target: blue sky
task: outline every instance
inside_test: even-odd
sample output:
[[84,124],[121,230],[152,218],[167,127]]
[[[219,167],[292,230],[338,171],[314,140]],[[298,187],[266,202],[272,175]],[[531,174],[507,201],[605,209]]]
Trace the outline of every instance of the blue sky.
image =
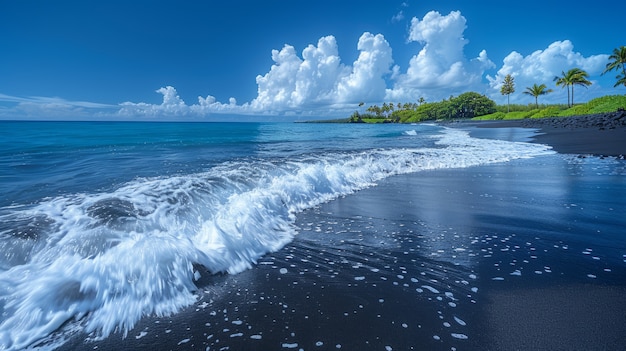
[[516,90],[510,102],[528,104],[534,99],[521,93],[528,85],[544,83],[555,90],[541,101],[566,103],[566,90],[553,86],[552,77],[575,66],[589,71],[593,86],[576,90],[578,103],[606,94],[625,94],[626,88],[613,89],[614,74],[600,76],[612,49],[626,44],[621,23],[626,3],[603,0],[588,3],[548,0],[538,3],[490,1],[352,1],[176,1],[0,1],[0,119],[159,119],[226,120],[271,118],[347,117],[359,103],[410,102],[422,97],[433,102],[471,90],[488,95],[501,105],[507,101],[499,92],[499,85],[507,72],[515,76]]

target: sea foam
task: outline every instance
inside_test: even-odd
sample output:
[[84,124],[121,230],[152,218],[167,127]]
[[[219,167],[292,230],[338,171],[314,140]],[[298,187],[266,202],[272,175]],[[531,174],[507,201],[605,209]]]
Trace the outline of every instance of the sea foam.
[[437,147],[409,149],[376,149],[363,151],[309,154],[282,159],[252,158],[225,162],[202,173],[178,176],[135,180],[109,192],[75,194],[45,199],[35,206],[13,206],[0,211],[0,219],[4,224],[0,229],[0,314],[4,317],[0,323],[0,349],[15,350],[33,345],[69,321],[80,321],[86,330],[101,338],[120,330],[125,336],[142,316],[172,314],[196,301],[197,264],[213,273],[224,272],[234,274],[250,268],[266,253],[279,250],[296,236],[295,216],[303,210],[374,185],[385,177],[431,169],[466,167],[552,153],[543,145],[476,139],[459,130],[447,129],[437,137]]

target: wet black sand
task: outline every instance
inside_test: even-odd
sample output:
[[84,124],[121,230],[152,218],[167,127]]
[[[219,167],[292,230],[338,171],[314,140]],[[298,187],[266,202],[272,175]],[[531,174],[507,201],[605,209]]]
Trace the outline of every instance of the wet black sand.
[[[203,271],[197,304],[174,316],[145,318],[124,339],[117,333],[100,342],[84,342],[84,335],[76,336],[61,349],[95,350],[439,350],[621,350],[626,343],[626,217],[626,167],[621,160],[556,156],[462,169],[429,171],[389,178],[376,186],[297,215],[298,236],[286,248],[262,258],[255,267],[237,275],[211,275]],[[513,139],[528,138],[527,130],[498,130]]]
[[626,155],[626,111],[618,111],[618,112],[578,116],[549,118],[496,121],[470,121],[448,124],[452,126],[474,126],[482,128],[533,128],[538,129],[538,133],[534,136],[533,141],[544,144],[550,145],[557,151],[561,153],[620,157],[623,159]]
[[[622,350],[626,344],[626,166],[620,158],[578,157],[593,154],[619,155],[623,143],[601,135],[614,152],[599,152],[591,142],[576,143],[571,155],[557,155],[472,168],[430,171],[388,178],[376,186],[297,215],[298,234],[294,241],[280,251],[264,256],[253,269],[234,275],[212,275],[200,268],[198,303],[175,315],[144,318],[124,339],[119,332],[102,341],[85,341],[87,334],[74,334],[61,350],[458,350]],[[564,126],[555,127],[522,125],[518,122],[489,122],[479,125],[501,128],[479,128],[472,124],[457,124],[479,137],[542,142],[553,146],[556,151],[566,152],[569,129]],[[623,133],[624,129],[596,130],[580,127],[576,133]]]

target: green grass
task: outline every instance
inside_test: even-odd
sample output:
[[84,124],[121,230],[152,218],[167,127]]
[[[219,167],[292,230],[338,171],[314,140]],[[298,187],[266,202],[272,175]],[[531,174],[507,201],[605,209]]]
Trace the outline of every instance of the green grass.
[[594,99],[585,104],[577,105],[566,110],[561,112],[558,116],[569,116],[600,113],[611,112],[615,111],[619,108],[626,108],[626,96],[618,95],[612,95],[610,96],[606,96],[599,98]]
[[626,109],[626,96],[622,95],[611,95],[594,99],[584,104],[579,104],[569,108],[562,105],[542,105],[540,109],[523,110],[518,106],[518,111],[514,111],[507,113],[502,111],[479,117],[473,118],[473,120],[509,120],[529,118],[562,117],[591,114],[614,112],[621,108]]
[[511,112],[506,114],[504,118],[506,120],[517,119],[521,119],[530,118],[540,110],[533,110],[527,111]]
[[506,115],[506,113],[502,112],[497,112],[495,113],[486,115],[472,118],[472,120],[503,120]]
[[507,113],[503,112],[498,112],[491,114],[483,116],[473,118],[473,120],[516,120],[518,119],[531,118],[541,110],[531,110],[529,111],[515,111]]
[[539,118],[554,117],[559,116],[561,112],[567,109],[566,107],[552,106],[550,106],[546,108],[538,111],[533,117],[534,118]]

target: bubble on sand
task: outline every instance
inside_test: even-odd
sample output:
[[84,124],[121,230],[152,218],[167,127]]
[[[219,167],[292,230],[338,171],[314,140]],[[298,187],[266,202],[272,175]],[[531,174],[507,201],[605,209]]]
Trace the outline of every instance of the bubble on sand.
[[440,291],[431,286],[427,285],[422,285],[422,288],[426,289],[432,292],[433,293],[438,294],[439,292]]
[[455,321],[460,325],[462,326],[466,326],[466,322],[459,318],[455,316],[454,317]]
[[451,333],[451,336],[454,338],[464,340],[468,339],[468,336],[464,334],[456,333]]
[[284,274],[288,273],[288,270],[286,268],[282,268],[279,270],[280,274]]

